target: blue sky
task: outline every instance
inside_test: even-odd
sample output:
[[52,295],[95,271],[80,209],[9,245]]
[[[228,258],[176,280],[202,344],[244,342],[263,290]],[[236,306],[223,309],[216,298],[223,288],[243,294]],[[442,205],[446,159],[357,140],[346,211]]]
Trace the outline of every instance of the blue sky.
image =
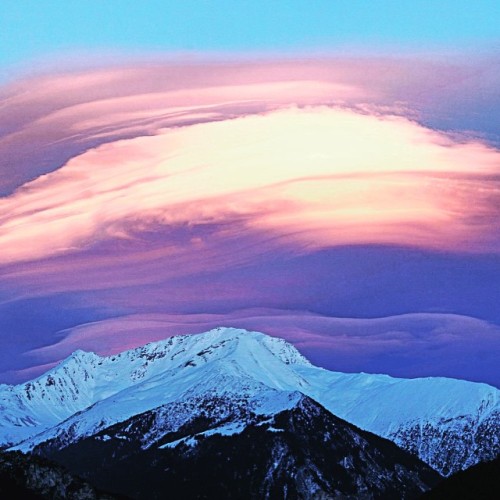
[[223,52],[344,51],[377,50],[393,52],[400,50],[419,51],[485,48],[493,49],[500,36],[500,2],[495,0],[469,1],[422,0],[418,2],[389,0],[370,1],[310,0],[267,1],[193,0],[174,1],[156,0],[141,2],[117,0],[73,2],[54,0],[8,0],[3,2],[0,14],[0,66],[8,67],[24,63],[35,64],[37,59],[75,52],[160,52],[164,51]]

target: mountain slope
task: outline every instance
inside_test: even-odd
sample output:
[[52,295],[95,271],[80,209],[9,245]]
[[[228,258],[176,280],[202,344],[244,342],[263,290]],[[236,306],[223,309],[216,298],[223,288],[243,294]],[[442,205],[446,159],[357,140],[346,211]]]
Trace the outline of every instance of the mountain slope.
[[500,456],[494,460],[478,464],[464,471],[460,471],[441,482],[434,488],[422,496],[422,500],[434,500],[451,499],[453,498],[463,500],[488,500],[500,498]]
[[76,500],[111,500],[117,498],[113,495],[101,492],[81,479],[72,475],[62,467],[36,456],[26,456],[18,452],[2,452],[0,456],[0,498],[7,498],[29,500],[40,500],[44,499],[59,500],[71,499]]
[[[155,408],[161,404],[180,402],[209,394],[218,395],[222,398],[245,397],[263,398],[269,406],[275,399],[280,401],[280,391],[295,391],[306,386],[307,382],[290,368],[295,364],[310,364],[293,347],[280,339],[275,339],[262,334],[231,329],[220,329],[203,335],[178,337],[162,343],[151,344],[140,349],[126,352],[119,355],[92,361],[84,370],[94,372],[84,383],[89,382],[94,393],[110,395],[98,400],[83,411],[75,413],[57,425],[23,442],[16,447],[23,451],[29,451],[40,442],[62,436],[68,441],[92,434],[103,428],[125,420],[135,415]],[[274,398],[267,398],[266,393],[273,390]]]
[[[293,389],[303,383],[292,372],[280,370],[280,365],[299,363],[309,364],[307,360],[285,341],[258,334],[247,337],[238,330],[220,328],[202,335],[175,337],[108,357],[100,357],[93,353],[78,351],[50,371],[34,380],[17,386],[0,385],[0,446],[6,447],[36,434],[59,423],[72,415],[89,407],[97,402],[102,401],[147,381],[154,384],[154,377],[162,376],[166,372],[170,375],[182,375],[177,381],[184,377],[187,369],[231,356],[236,358],[244,373],[273,387]],[[160,388],[161,395],[151,391],[151,401],[143,403],[142,411],[152,408],[157,404],[157,398],[170,397]],[[182,384],[172,389],[176,395],[183,388]],[[246,359],[248,353],[253,353],[250,359]],[[160,378],[159,385],[164,384]]]
[[[440,476],[425,464],[388,441],[358,429],[334,416],[317,403],[299,393],[288,393],[288,398],[273,402],[273,408],[244,399],[210,398],[190,402],[191,411],[176,404],[170,404],[136,416],[62,448],[60,442],[51,441],[38,445],[35,450],[63,463],[99,486],[139,499],[164,498],[165,492],[174,498],[318,498],[322,497],[404,499],[415,498],[438,482]],[[261,413],[265,407],[272,414]]]
[[500,391],[488,385],[444,378],[400,379],[382,375],[335,373],[315,367],[297,366],[294,371],[310,383],[311,390],[305,392],[340,417],[362,428],[391,440],[403,448],[415,454],[445,476],[485,460],[491,460],[500,453]]
[[[442,378],[405,380],[381,375],[335,373],[311,365],[294,347],[282,340],[258,333],[229,328],[220,328],[204,334],[176,337],[105,358],[90,353],[78,352],[46,374],[31,382],[17,386],[4,386],[0,393],[3,411],[0,420],[3,442],[18,442],[17,449],[28,452],[44,441],[56,440],[61,447],[95,434],[108,427],[166,404],[182,404],[186,401],[207,396],[234,399],[242,398],[255,401],[264,408],[293,391],[307,395],[331,412],[361,428],[390,439],[418,456],[445,475],[492,458],[500,452],[499,434],[500,422],[500,391],[487,385]],[[275,414],[268,408],[260,413]],[[278,404],[275,411],[287,409]]]

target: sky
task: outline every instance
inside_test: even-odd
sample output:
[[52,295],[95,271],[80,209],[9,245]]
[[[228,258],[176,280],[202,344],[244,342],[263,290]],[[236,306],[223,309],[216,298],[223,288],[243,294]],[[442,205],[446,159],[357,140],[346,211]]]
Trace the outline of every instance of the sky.
[[386,373],[401,377],[446,376],[500,385],[500,310],[500,5],[497,1],[469,2],[321,1],[109,2],[7,1],[0,14],[0,383],[18,383],[41,374],[78,348],[106,355],[176,334],[201,332],[221,325],[248,328],[288,339],[316,364],[338,371]]

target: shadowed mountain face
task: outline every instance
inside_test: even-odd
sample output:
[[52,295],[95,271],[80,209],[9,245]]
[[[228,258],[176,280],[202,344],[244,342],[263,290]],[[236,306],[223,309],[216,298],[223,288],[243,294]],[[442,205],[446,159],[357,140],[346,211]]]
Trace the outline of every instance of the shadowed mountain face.
[[459,472],[441,482],[434,488],[422,496],[422,500],[436,500],[458,498],[462,500],[488,500],[496,498],[500,498],[500,456],[494,460],[476,465],[464,471]]
[[27,456],[17,452],[1,452],[0,457],[0,497],[6,499],[33,500],[64,500],[68,499],[77,500],[111,500],[123,498],[99,491],[85,481],[69,473],[66,469],[38,456]]
[[242,400],[232,402],[207,399],[196,401],[204,410],[177,427],[173,421],[183,408],[164,407],[137,416],[63,448],[57,440],[39,445],[34,451],[63,463],[98,486],[139,499],[162,499],[167,493],[176,498],[319,498],[325,497],[399,499],[414,498],[437,483],[441,477],[417,458],[403,451],[389,441],[360,430],[336,417],[309,398],[291,393],[289,409],[270,415],[259,415],[249,410],[251,402]]

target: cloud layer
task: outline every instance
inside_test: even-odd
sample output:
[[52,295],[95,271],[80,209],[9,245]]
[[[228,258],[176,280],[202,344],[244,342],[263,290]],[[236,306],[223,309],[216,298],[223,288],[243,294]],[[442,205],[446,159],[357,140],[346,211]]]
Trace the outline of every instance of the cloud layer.
[[[100,332],[89,345],[103,353],[156,338],[161,330],[149,328],[157,315],[180,314],[174,322],[181,330],[195,312],[197,329],[226,322],[288,336],[320,361],[324,345],[333,360],[344,349],[339,331],[345,331],[346,350],[337,369],[392,370],[391,374],[453,374],[452,366],[463,366],[463,373],[480,380],[480,370],[467,366],[465,341],[469,320],[447,325],[445,331],[461,331],[446,337],[433,322],[417,343],[413,327],[402,325],[402,335],[390,336],[400,327],[384,322],[382,330],[363,323],[366,333],[331,318],[335,315],[381,316],[425,310],[470,315],[497,321],[491,306],[498,294],[500,239],[500,139],[494,132],[500,111],[495,91],[500,83],[497,61],[445,63],[387,59],[137,65],[44,76],[16,82],[0,91],[0,325],[6,329],[0,343],[6,370],[32,365],[20,353],[54,344],[55,333],[63,338],[44,362],[58,359],[68,346],[86,342],[95,327]],[[255,307],[287,309],[278,322],[273,311],[244,322],[237,311]],[[497,330],[479,327],[483,346],[496,346]],[[453,354],[442,366],[436,354],[440,338]],[[329,315],[329,322],[309,317],[303,310]],[[114,327],[128,317],[125,335]],[[490,380],[491,367],[483,365],[484,379]],[[390,247],[404,249],[401,257],[391,254]],[[159,321],[163,333],[174,331]]]
[[[109,355],[142,345],[149,341],[160,340],[168,336],[206,331],[221,325],[238,327],[263,332],[284,338],[293,343],[314,362],[334,370],[353,372],[364,370],[370,372],[379,372],[382,366],[383,372],[396,376],[421,376],[438,375],[486,382],[499,386],[500,379],[495,369],[500,351],[500,327],[470,317],[439,314],[414,314],[374,319],[355,319],[327,317],[302,311],[288,311],[267,309],[241,310],[226,315],[216,314],[139,314],[105,320],[83,325],[62,333],[64,337],[59,343],[33,351],[29,355],[40,362],[53,362],[79,348],[95,351],[101,354]],[[39,366],[39,371],[46,371],[46,364]]]
[[219,224],[244,217],[248,231],[269,231],[307,246],[324,247],[341,244],[388,243],[467,251],[499,251],[498,242],[491,230],[497,228],[499,151],[477,142],[457,143],[444,134],[429,130],[403,117],[371,115],[336,107],[315,106],[282,110],[157,131],[155,135],[121,140],[99,146],[72,159],[59,169],[27,183],[0,202],[0,260],[4,263],[38,259],[84,248],[108,238],[132,238],[154,225],[171,227],[180,225]]

